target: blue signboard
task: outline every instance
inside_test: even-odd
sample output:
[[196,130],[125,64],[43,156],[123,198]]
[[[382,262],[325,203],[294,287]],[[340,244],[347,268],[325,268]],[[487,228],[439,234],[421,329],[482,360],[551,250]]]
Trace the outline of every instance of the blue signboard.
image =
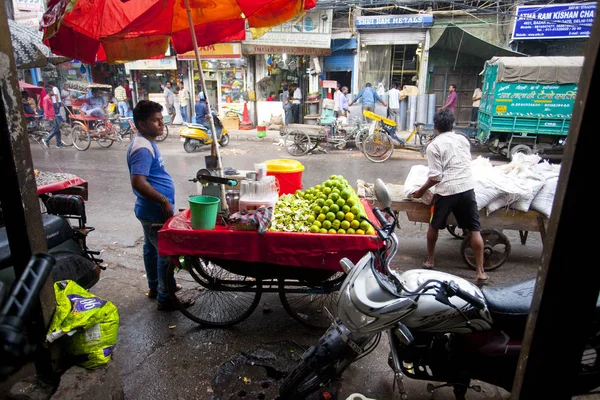
[[596,11],[596,3],[578,3],[576,4],[542,5],[534,6],[521,6],[517,8],[516,20],[513,35],[513,40],[540,39],[584,38],[589,38]]
[[408,28],[421,28],[433,26],[433,14],[408,14],[406,15],[397,15],[375,16],[361,16],[356,18],[356,27],[359,29],[385,29]]

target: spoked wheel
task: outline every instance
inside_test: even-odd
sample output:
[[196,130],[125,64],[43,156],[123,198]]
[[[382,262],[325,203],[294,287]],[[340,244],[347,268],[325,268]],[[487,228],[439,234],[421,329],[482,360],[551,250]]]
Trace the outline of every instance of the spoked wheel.
[[468,234],[468,231],[458,227],[457,225],[448,225],[446,228],[449,233],[455,238],[463,240]]
[[[182,269],[175,263],[170,263],[167,273],[167,287],[172,300],[176,302],[181,312],[190,319],[202,325],[217,327],[224,327],[233,325],[242,321],[252,314],[259,303],[262,291],[262,280],[232,273],[212,263],[208,263],[197,257],[185,257]],[[175,294],[175,281],[183,287],[181,291]],[[190,307],[185,307],[182,300],[193,302]]]
[[394,150],[394,146],[391,137],[384,132],[376,131],[366,138],[363,143],[363,152],[368,159],[373,162],[378,163],[384,162],[392,156]]
[[[507,237],[500,230],[485,228],[480,232],[484,242],[484,270],[489,271],[494,270],[503,265],[508,258],[511,250],[511,245]],[[464,239],[461,245],[461,253],[465,262],[471,269],[476,270],[476,263],[475,254],[470,243],[470,233]]]
[[355,136],[355,145],[361,152],[365,151],[363,149],[363,145],[364,141],[369,135],[369,131],[365,129],[363,129],[358,132]]
[[324,329],[330,326],[331,322],[329,315],[326,309],[335,316],[337,308],[338,292],[346,276],[344,272],[337,272],[328,279],[322,282],[314,284],[304,281],[286,281],[283,279],[279,279],[279,294],[280,300],[285,310],[297,321],[311,328]]
[[87,150],[90,146],[91,142],[90,132],[86,130],[82,124],[76,123],[73,127],[72,134],[73,140],[73,144],[78,150],[83,151]]
[[298,131],[292,131],[287,134],[284,140],[285,147],[289,154],[296,156],[300,156],[304,155],[309,152],[312,148],[310,137],[306,133]]
[[168,137],[169,133],[169,129],[167,125],[164,126],[163,135],[162,133],[159,137],[158,135],[155,140],[158,142],[162,142],[163,141]]
[[107,128],[107,126],[103,123],[98,123],[95,128],[97,133],[98,137],[97,141],[100,146],[104,148],[108,148],[112,145],[114,141],[111,137],[114,132]]
[[61,137],[62,144],[65,146],[72,146],[73,144],[73,127],[68,123],[60,123]]

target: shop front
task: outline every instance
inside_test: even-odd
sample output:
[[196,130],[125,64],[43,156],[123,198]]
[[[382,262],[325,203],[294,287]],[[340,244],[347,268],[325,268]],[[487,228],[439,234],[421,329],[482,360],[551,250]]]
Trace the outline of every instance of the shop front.
[[413,85],[418,87],[420,93],[425,93],[428,61],[429,42],[430,38],[429,29],[433,24],[433,14],[408,14],[406,15],[362,16],[356,17],[356,27],[359,32],[359,41],[358,56],[355,63],[355,71],[358,71],[358,79],[354,81],[353,93],[357,93],[366,83],[371,83],[373,87],[381,93],[387,92],[391,87],[392,83],[397,82],[400,86]]
[[299,122],[310,123],[315,122],[320,113],[320,104],[322,97],[320,81],[325,78],[323,69],[324,57],[330,55],[332,11],[328,10],[308,11],[302,19],[285,23],[276,27],[258,39],[252,39],[249,31],[242,45],[243,54],[248,56],[250,65],[254,67],[253,79],[249,80],[256,97],[256,118],[254,122],[260,125],[269,125],[273,117],[283,116],[284,112],[281,98],[283,84],[288,84],[288,89],[294,84],[299,87],[302,95],[299,110]]

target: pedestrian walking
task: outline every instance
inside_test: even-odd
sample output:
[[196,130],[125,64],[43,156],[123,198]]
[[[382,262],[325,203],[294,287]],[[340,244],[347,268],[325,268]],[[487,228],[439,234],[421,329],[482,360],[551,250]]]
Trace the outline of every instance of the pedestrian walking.
[[50,84],[45,87],[46,95],[43,99],[43,107],[45,118],[52,123],[52,128],[47,137],[42,139],[43,145],[48,148],[50,140],[54,137],[56,137],[56,147],[61,148],[63,147],[60,129],[60,125],[57,117],[55,113],[54,103],[53,103],[51,95],[53,94],[53,88]]
[[474,189],[474,183],[471,170],[471,161],[470,142],[466,137],[452,130],[455,122],[453,112],[449,108],[436,111],[434,117],[434,130],[436,137],[427,147],[427,154],[429,173],[426,183],[411,196],[418,199],[423,196],[428,189],[435,186],[435,191],[429,228],[427,234],[427,244],[428,258],[422,263],[422,268],[431,269],[435,266],[434,259],[439,230],[446,228],[448,215],[453,212],[460,228],[469,230],[470,236],[470,242],[476,258],[476,280],[479,285],[485,283],[488,279],[483,266],[484,257],[483,250],[484,244],[481,234],[479,215]]
[[126,117],[129,110],[129,106],[127,100],[127,95],[125,87],[123,82],[119,82],[119,86],[115,87],[114,96],[117,102],[118,109],[120,117]]
[[71,115],[73,115],[73,112],[71,96],[72,94],[69,88],[68,83],[65,82],[63,85],[63,89],[61,91],[61,96],[63,105],[65,109],[66,115],[68,120],[71,121]]
[[53,105],[55,112],[55,116],[60,122],[64,122],[64,121],[60,113],[60,111],[62,107],[62,102],[61,95],[60,91],[56,85],[55,82],[50,82],[49,84],[52,88],[52,92],[51,94]]
[[164,95],[167,111],[170,117],[170,122],[167,124],[172,124],[175,119],[176,115],[176,112],[174,104],[175,98],[173,91],[171,89],[171,82],[166,82],[165,85],[163,95],[164,93]]
[[339,116],[342,117],[348,117],[349,112],[349,102],[347,96],[348,90],[349,89],[345,86],[341,88],[341,91],[338,90],[340,93],[338,97],[338,104],[337,104]]
[[187,89],[185,89],[183,82],[180,82],[179,98],[180,110],[182,116],[183,122],[188,123],[190,122],[187,111],[190,98],[190,97],[189,93]]
[[177,308],[168,295],[166,283],[166,275],[168,264],[168,258],[159,256],[158,251],[158,229],[174,214],[175,196],[175,190],[172,178],[167,171],[161,154],[156,142],[156,137],[162,135],[164,128],[162,112],[163,107],[158,103],[147,100],[141,100],[133,110],[133,119],[139,133],[133,139],[127,151],[127,161],[132,189],[137,198],[134,207],[135,216],[141,223],[144,235],[143,258],[149,290],[148,297],[158,299],[157,309],[161,311],[171,311]]
[[392,86],[388,93],[388,105],[389,103],[388,112],[388,118],[393,120],[398,124],[399,113],[400,109],[400,90],[398,90],[398,83],[394,82]]
[[283,106],[284,112],[284,125],[288,125],[292,123],[292,106],[290,98],[290,95],[287,84],[283,84],[282,87],[281,101]]
[[335,91],[333,95],[334,105],[334,113],[336,118],[340,116],[339,108],[340,96],[342,94],[339,82],[337,85],[336,83],[336,87]]
[[292,84],[291,88],[293,93],[292,98],[292,115],[293,123],[300,123],[300,110],[302,97],[301,90],[296,84]]
[[456,86],[455,84],[450,84],[448,90],[450,90],[445,103],[440,109],[440,110],[447,109],[451,111],[454,117],[457,99]]
[[482,92],[480,88],[476,87],[473,94],[472,99],[473,101],[472,106],[471,121],[472,123],[476,123],[478,118],[478,112],[480,107],[480,103],[482,96]]
[[132,90],[130,86],[128,79],[124,80],[124,85],[123,85],[126,91],[126,95],[128,104],[129,106],[129,110],[133,110],[132,94]]
[[362,111],[368,110],[369,111],[374,112],[375,108],[375,102],[378,101],[387,108],[387,104],[381,99],[377,93],[372,87],[371,83],[366,83],[364,88],[360,91],[356,98],[348,104],[351,106],[360,100],[362,101]]

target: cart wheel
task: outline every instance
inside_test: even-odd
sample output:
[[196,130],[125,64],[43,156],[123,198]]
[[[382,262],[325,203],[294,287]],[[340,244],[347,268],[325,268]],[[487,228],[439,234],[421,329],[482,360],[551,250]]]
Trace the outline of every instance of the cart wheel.
[[355,144],[356,148],[363,152],[363,144],[365,139],[369,136],[369,132],[368,129],[361,129],[355,136]]
[[64,146],[72,146],[73,144],[73,130],[70,124],[65,122],[61,123],[60,124],[61,136],[61,140]]
[[[178,304],[179,309],[185,316],[202,325],[216,327],[227,327],[238,323],[250,316],[259,303],[262,291],[262,284],[261,280],[232,273],[212,263],[206,263],[198,257],[185,257],[182,269],[175,263],[170,263],[167,273],[167,288],[172,300]],[[181,305],[179,298],[193,301],[192,305],[187,308]],[[175,294],[175,281],[183,287],[181,291]]]
[[452,236],[458,239],[463,239],[468,235],[468,231],[464,229],[460,228],[456,225],[448,225],[446,229]]
[[515,156],[517,154],[521,153],[527,155],[529,155],[533,153],[533,151],[530,146],[524,144],[520,144],[511,148],[510,153],[510,159],[512,160]]
[[111,130],[107,128],[107,126],[103,123],[98,123],[95,128],[96,131],[98,135],[98,137],[97,141],[100,146],[104,148],[108,148],[111,147],[114,141],[111,137],[112,135],[113,137]]
[[156,137],[156,142],[161,142],[165,140],[168,137],[169,133],[168,125],[164,125],[163,135],[162,133],[161,135]]
[[288,133],[285,137],[284,142],[285,147],[289,154],[296,156],[300,156],[304,155],[309,152],[312,148],[310,137],[306,133],[298,131],[293,131]]
[[[500,231],[495,229],[485,228],[480,232],[484,242],[484,267],[485,271],[491,271],[496,269],[503,265],[508,258],[511,250],[511,245],[507,237]],[[464,239],[461,246],[461,253],[465,262],[471,269],[476,270],[476,261],[474,253],[470,243],[470,233]]]
[[346,276],[344,272],[337,272],[326,280],[318,283],[294,280],[279,279],[279,294],[280,300],[285,310],[297,321],[311,328],[326,329],[332,322],[326,309],[337,317],[337,308],[338,292]]
[[75,123],[72,130],[73,144],[78,150],[83,151],[87,150],[90,146],[91,142],[90,132],[85,129],[83,125],[79,123]]
[[384,132],[376,131],[366,138],[363,143],[363,152],[370,161],[377,163],[383,162],[390,158],[394,150],[394,146],[390,136]]

